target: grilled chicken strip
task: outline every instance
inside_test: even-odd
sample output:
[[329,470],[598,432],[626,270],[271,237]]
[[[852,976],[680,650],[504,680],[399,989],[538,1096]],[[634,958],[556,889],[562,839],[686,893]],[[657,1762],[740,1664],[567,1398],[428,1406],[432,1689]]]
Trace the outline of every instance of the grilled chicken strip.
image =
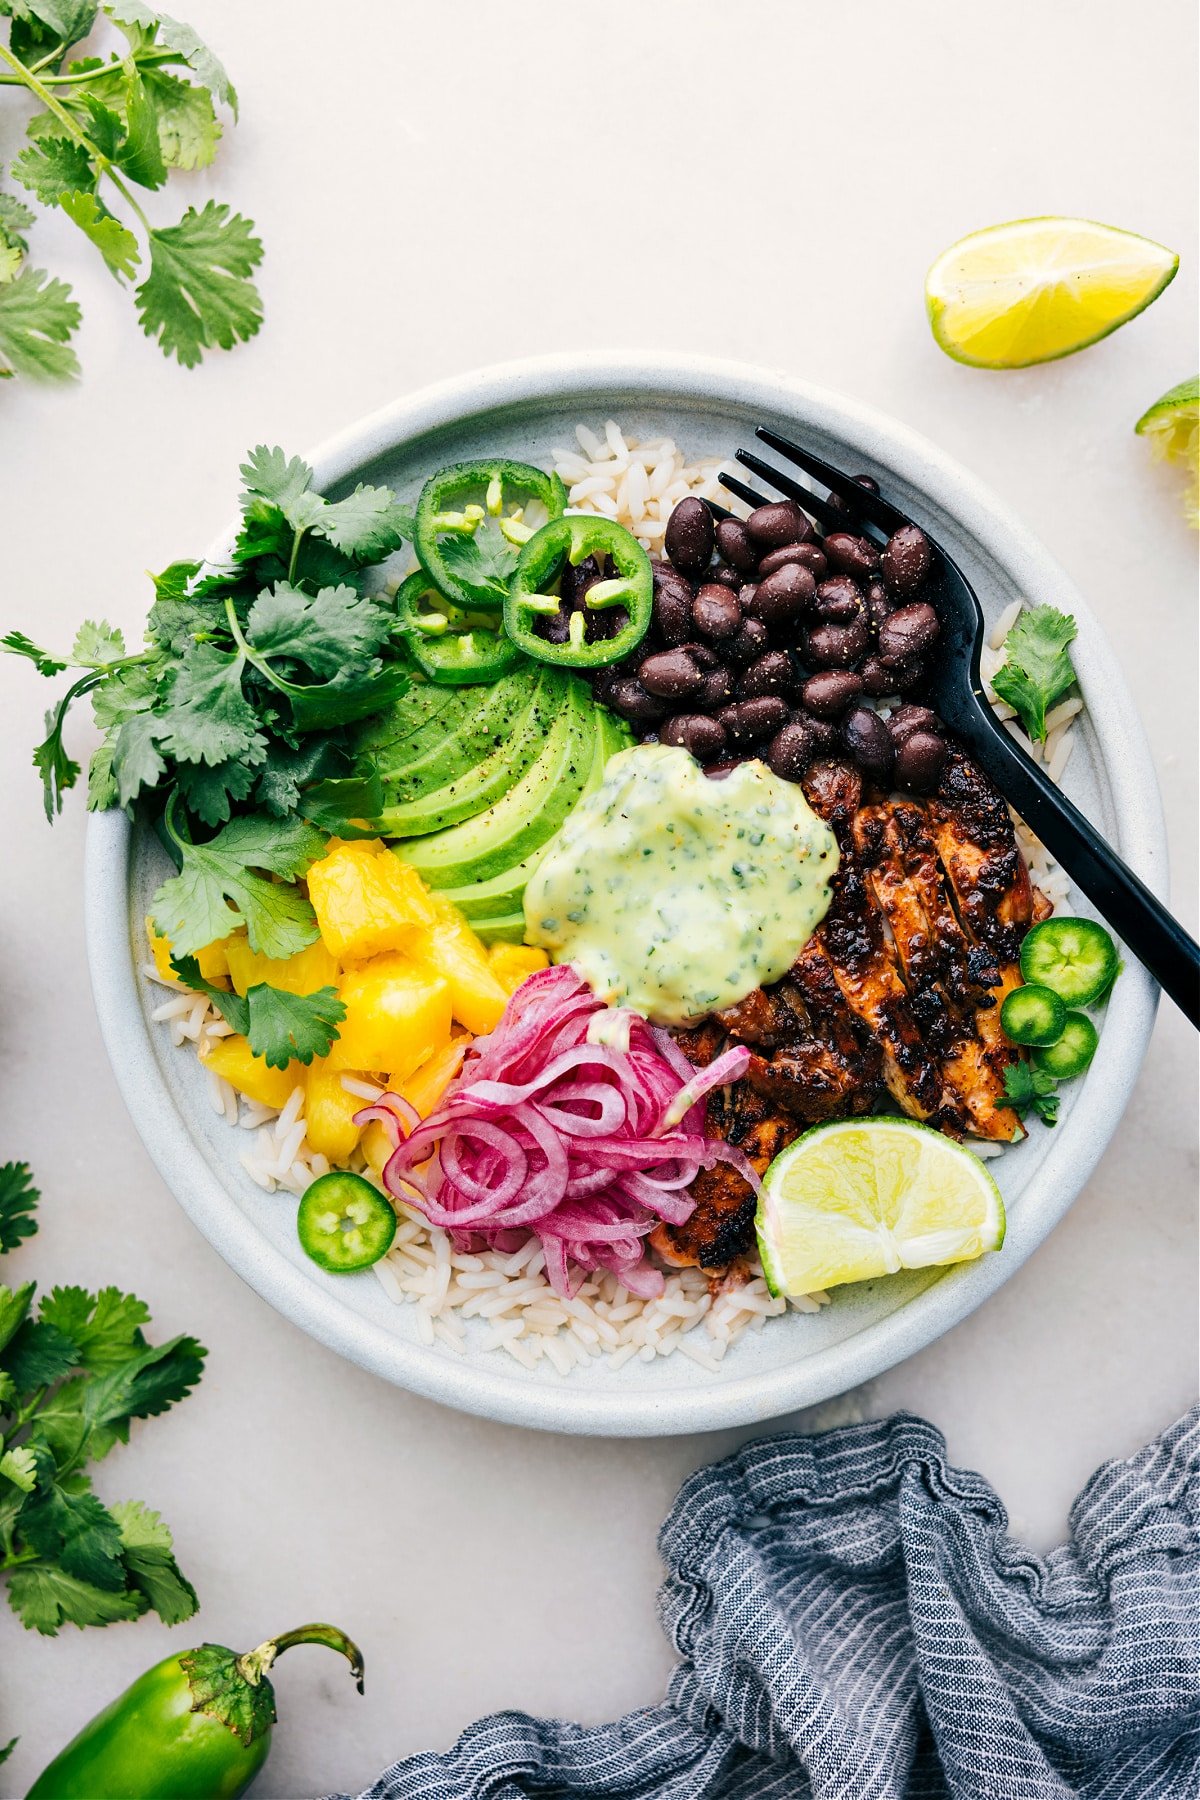
[[[746,1076],[707,1099],[708,1130],[741,1147],[760,1174],[784,1146],[812,1123],[871,1112],[889,1092],[906,1112],[953,1134],[1007,1141],[1022,1134],[1021,1122],[1004,1101],[1003,1069],[1017,1056],[999,1028],[999,1002],[1018,979],[1019,946],[1029,924],[1049,907],[1031,886],[1003,799],[960,749],[952,746],[937,792],[927,800],[863,793],[862,778],[852,766],[832,759],[813,764],[803,786],[812,807],[831,824],[842,855],[829,912],[783,981],[754,993],[678,1039],[685,1055],[702,1067],[731,1043],[746,1043],[753,1053]],[[719,1165],[693,1183],[694,1212],[683,1227],[659,1226],[650,1240],[665,1261],[720,1271],[752,1247],[755,1204],[749,1184],[732,1169]]]

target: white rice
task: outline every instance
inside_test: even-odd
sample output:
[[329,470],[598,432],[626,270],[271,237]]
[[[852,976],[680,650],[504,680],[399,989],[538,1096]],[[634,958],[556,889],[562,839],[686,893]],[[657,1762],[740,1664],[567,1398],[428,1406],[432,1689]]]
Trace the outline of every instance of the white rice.
[[[648,1364],[677,1352],[714,1375],[732,1343],[789,1310],[813,1314],[829,1302],[825,1292],[785,1300],[771,1297],[756,1258],[745,1273],[715,1288],[698,1268],[667,1269],[662,1295],[646,1301],[628,1293],[611,1274],[589,1275],[571,1299],[557,1297],[544,1277],[544,1256],[534,1236],[518,1251],[455,1252],[447,1235],[401,1203],[394,1247],[373,1269],[390,1300],[414,1307],[418,1339],[460,1355],[482,1351],[510,1356],[528,1371],[545,1365],[561,1378],[602,1358],[613,1371],[636,1358]],[[717,479],[720,458],[689,464],[672,439],[629,440],[611,419],[598,435],[581,423],[576,428],[577,448],[552,452],[572,509],[603,513],[626,525],[648,551],[659,554],[669,514],[688,493],[730,504]],[[280,1112],[241,1097],[210,1069],[206,1078],[213,1111],[252,1137],[240,1160],[250,1178],[268,1193],[283,1190],[299,1196],[330,1164],[306,1145],[302,1087],[297,1086]],[[1012,733],[1059,782],[1070,758],[1081,699],[1069,698],[1048,714],[1046,745],[1032,745],[1009,707],[997,699],[990,683],[1004,659],[1004,644],[1025,603],[1016,599],[1000,614],[984,648],[982,670],[988,696]],[[191,1044],[197,1050],[232,1030],[206,1000],[165,982],[150,964],[142,972],[168,995],[150,1015],[168,1027],[173,1045]],[[1056,908],[1068,899],[1067,876],[1015,813],[1016,834],[1034,882]],[[346,1076],[345,1088],[368,1105],[382,1090],[370,1082]],[[985,1160],[1003,1154],[1004,1144],[972,1141],[972,1150]],[[350,1166],[376,1180],[358,1151]]]

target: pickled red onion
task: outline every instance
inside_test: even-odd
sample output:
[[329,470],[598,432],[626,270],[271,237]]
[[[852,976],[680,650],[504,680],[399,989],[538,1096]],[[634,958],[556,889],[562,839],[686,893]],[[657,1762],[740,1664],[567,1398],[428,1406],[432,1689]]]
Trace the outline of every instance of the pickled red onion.
[[704,1101],[708,1092],[743,1075],[751,1057],[744,1045],[729,1049],[700,1071],[692,1067],[671,1037],[634,1013],[621,1012],[616,1029],[597,1026],[601,1015],[613,1015],[568,964],[536,972],[515,992],[494,1032],[475,1040],[464,1066],[433,1113],[422,1121],[403,1098],[389,1093],[355,1115],[356,1123],[381,1122],[393,1149],[381,1175],[386,1190],[450,1233],[457,1249],[512,1248],[530,1231],[542,1244],[548,1281],[563,1296],[575,1291],[588,1270],[610,1269],[628,1290],[646,1298],[662,1291],[663,1276],[648,1258],[646,1239],[660,1221],[681,1225],[695,1208],[687,1190],[701,1169],[728,1162],[758,1191],[759,1177],[741,1151],[705,1134]]

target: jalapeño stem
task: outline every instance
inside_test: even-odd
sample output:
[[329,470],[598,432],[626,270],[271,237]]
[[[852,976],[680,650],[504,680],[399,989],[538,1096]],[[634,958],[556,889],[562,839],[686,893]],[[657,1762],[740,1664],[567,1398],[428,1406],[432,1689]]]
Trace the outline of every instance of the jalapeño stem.
[[348,1636],[337,1628],[325,1623],[311,1623],[268,1640],[236,1659],[238,1671],[253,1686],[258,1686],[281,1653],[299,1644],[321,1644],[340,1653],[346,1658],[360,1694],[364,1692],[364,1662],[361,1651]]

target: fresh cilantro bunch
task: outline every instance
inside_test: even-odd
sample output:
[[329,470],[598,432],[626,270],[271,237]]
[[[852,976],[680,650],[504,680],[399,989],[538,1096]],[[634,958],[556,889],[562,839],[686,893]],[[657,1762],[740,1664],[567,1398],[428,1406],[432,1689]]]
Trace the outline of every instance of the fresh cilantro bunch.
[[[174,225],[153,226],[132,190],[163,188],[172,169],[191,170],[211,164],[222,132],[218,104],[237,117],[237,96],[220,62],[190,27],[135,0],[0,0],[0,18],[9,18],[8,42],[0,41],[0,85],[24,89],[42,105],[27,126],[28,143],[11,164],[10,177],[44,206],[57,206],[85,234],[119,284],[136,281],[135,300],[143,331],[187,367],[199,362],[205,349],[230,347],[255,335],[263,318],[260,297],[250,278],[263,256],[252,223],[219,202],[188,208]],[[28,264],[26,234],[36,215],[13,193],[0,191],[0,374],[53,380],[79,373],[70,340],[81,316],[67,284]],[[71,56],[101,17],[116,25],[125,42],[106,56]]]
[[[158,1515],[136,1500],[108,1506],[93,1492],[88,1467],[128,1440],[131,1421],[158,1415],[184,1397],[199,1380],[206,1351],[193,1337],[179,1336],[157,1347],[146,1340],[149,1311],[139,1299],[110,1286],[93,1293],[76,1286],[55,1287],[34,1306],[35,1283],[0,1287],[0,1570],[6,1582],[9,1604],[27,1627],[52,1636],[64,1624],[101,1625],[155,1611],[168,1625],[183,1621],[196,1611],[197,1595],[174,1561],[171,1534]],[[0,1253],[37,1229],[31,1216],[38,1198],[26,1164],[0,1166]]]
[[[157,578],[144,649],[130,654],[120,633],[103,621],[83,624],[68,657],[55,656],[15,630],[0,640],[0,648],[29,659],[43,676],[82,671],[47,718],[47,736],[34,752],[50,821],[81,770],[64,745],[64,724],[73,701],[89,694],[103,739],[90,759],[88,808],[143,807],[154,820],[180,871],[155,895],[154,923],[183,958],[244,924],[251,948],[270,957],[289,957],[318,936],[312,908],[295,884],[324,850],[327,830],[355,836],[382,805],[378,774],[356,751],[351,726],[394,703],[409,679],[393,609],[365,595],[369,568],[411,536],[411,519],[386,488],[361,485],[345,499],[330,502],[312,489],[313,472],[302,460],[259,446],[243,465],[242,524],[227,564],[175,563]],[[275,1045],[293,1039],[306,1062],[337,1017],[331,994],[297,1007],[294,995],[250,1005],[250,1020],[272,1018],[272,1029],[250,1034]],[[223,994],[223,1008],[242,1004]]]
[[993,691],[1016,710],[1030,739],[1046,741],[1046,715],[1076,682],[1068,645],[1078,636],[1074,619],[1051,606],[1045,605],[1022,612],[1005,640],[1006,659],[992,678]]

